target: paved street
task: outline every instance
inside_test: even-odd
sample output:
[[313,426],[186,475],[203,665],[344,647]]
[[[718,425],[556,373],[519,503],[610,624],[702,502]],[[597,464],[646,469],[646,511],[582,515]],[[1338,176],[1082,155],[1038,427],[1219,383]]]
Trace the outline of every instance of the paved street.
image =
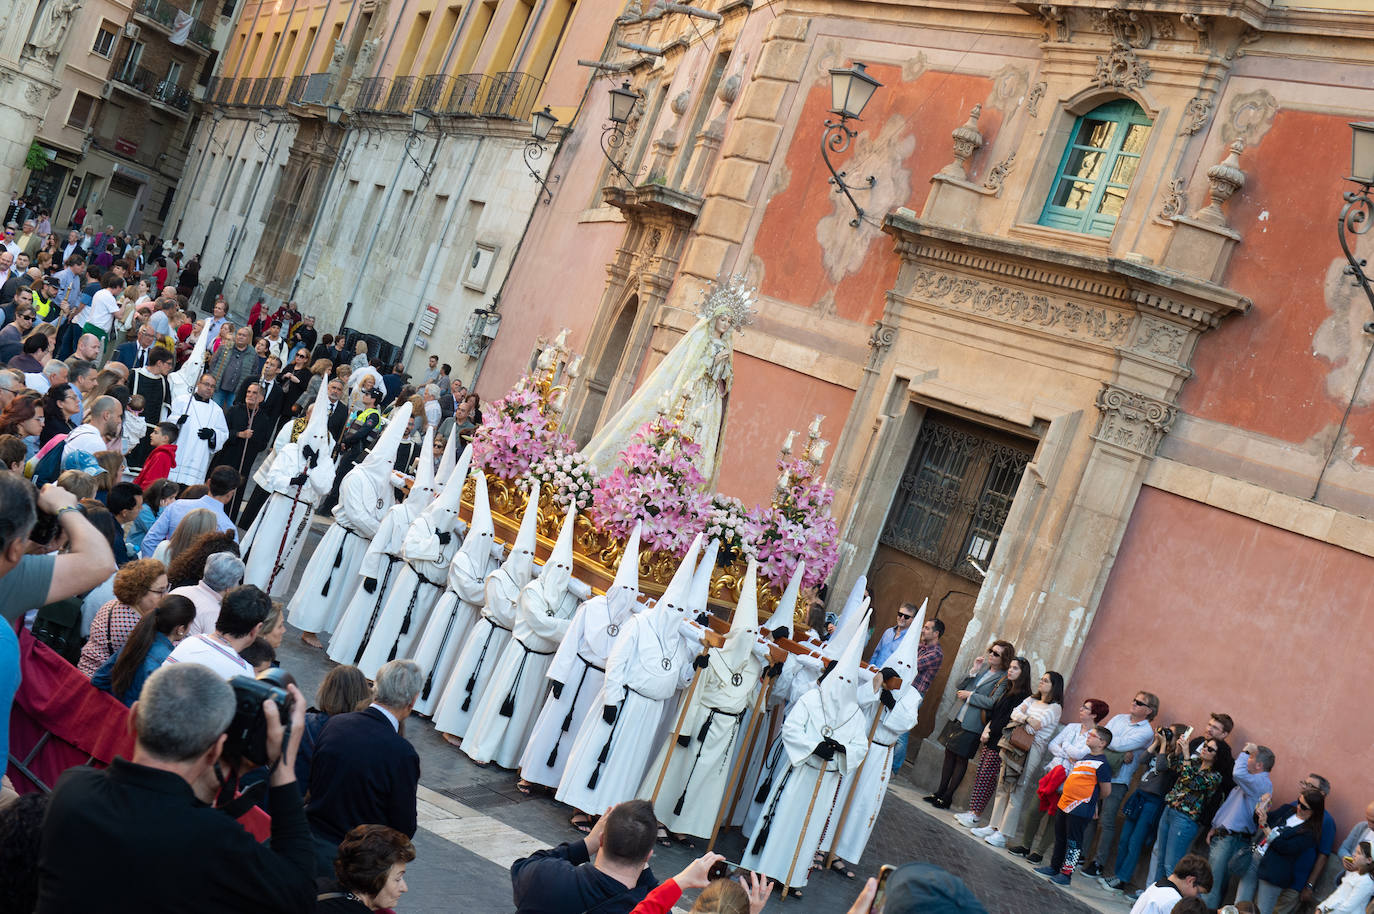
[[[510,862],[538,848],[574,839],[577,834],[566,824],[571,811],[548,796],[525,797],[515,789],[515,773],[476,765],[441,739],[426,719],[410,718],[405,733],[420,752],[422,768],[421,829],[416,838],[418,856],[407,873],[410,891],[399,908],[405,912],[450,912],[458,908],[475,913],[512,910],[508,871]],[[802,901],[773,902],[769,909],[820,912],[846,912],[861,883],[884,863],[933,862],[962,877],[992,914],[1089,914],[1095,910],[1123,914],[1129,906],[1081,876],[1070,896],[1031,872],[1024,862],[971,838],[947,813],[937,812],[919,802],[920,791],[903,776],[893,786],[854,882],[830,873],[814,875]],[[296,676],[306,695],[311,697],[332,664],[323,654],[302,644],[297,629],[289,628],[280,655],[282,666]],[[657,849],[652,866],[660,880],[676,873],[698,852],[677,846]],[[731,860],[739,860],[744,839],[736,832],[724,836],[719,849]]]

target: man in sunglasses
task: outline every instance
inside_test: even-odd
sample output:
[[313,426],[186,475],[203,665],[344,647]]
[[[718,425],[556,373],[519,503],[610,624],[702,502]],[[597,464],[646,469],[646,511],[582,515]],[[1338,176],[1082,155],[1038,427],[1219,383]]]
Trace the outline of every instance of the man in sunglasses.
[[[23,338],[32,330],[36,320],[36,312],[25,300],[16,309],[13,321],[0,330],[0,363],[5,363],[21,353],[23,348]],[[29,293],[25,290],[25,297]]]

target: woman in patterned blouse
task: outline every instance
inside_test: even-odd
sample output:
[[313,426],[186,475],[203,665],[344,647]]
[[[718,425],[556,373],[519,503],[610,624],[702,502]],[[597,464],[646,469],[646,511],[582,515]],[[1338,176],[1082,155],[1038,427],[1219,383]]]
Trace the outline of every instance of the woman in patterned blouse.
[[1157,842],[1160,851],[1155,880],[1159,881],[1166,878],[1185,854],[1201,826],[1202,813],[1213,793],[1221,788],[1222,772],[1214,768],[1218,747],[1218,740],[1208,738],[1198,745],[1198,757],[1186,757],[1186,733],[1172,743],[1167,752],[1171,759],[1171,769],[1178,774],[1174,786],[1165,797],[1165,811],[1159,827]]
[[126,564],[116,573],[113,583],[115,598],[102,605],[92,621],[89,640],[82,649],[78,669],[90,679],[103,663],[122,648],[134,627],[143,616],[152,611],[169,589],[165,566],[156,559],[140,559]]

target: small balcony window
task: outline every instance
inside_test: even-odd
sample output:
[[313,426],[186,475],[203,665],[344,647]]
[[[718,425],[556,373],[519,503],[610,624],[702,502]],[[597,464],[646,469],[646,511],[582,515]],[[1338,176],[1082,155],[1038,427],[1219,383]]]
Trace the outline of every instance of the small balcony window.
[[1140,107],[1132,101],[1122,99],[1105,104],[1078,118],[1072,131],[1039,223],[1053,228],[1109,237],[1123,208],[1149,135],[1152,123]]
[[116,31],[107,26],[103,26],[97,31],[92,50],[96,54],[106,58],[110,58],[117,36]]

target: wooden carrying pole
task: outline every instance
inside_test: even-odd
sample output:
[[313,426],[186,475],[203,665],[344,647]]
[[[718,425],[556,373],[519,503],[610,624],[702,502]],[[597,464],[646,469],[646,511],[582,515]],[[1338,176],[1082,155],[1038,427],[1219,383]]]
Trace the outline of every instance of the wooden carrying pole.
[[[834,845],[841,834],[852,804],[854,793],[852,788],[846,797],[844,806],[835,826],[831,849],[826,855],[823,866],[829,868],[835,859]],[[854,774],[852,783],[855,787],[859,782],[865,766],[872,752],[872,741],[878,725],[882,718],[882,710],[880,705],[880,713],[876,714],[867,736],[869,747]]]
[[[650,801],[656,808],[656,800],[677,746],[677,741],[694,693],[702,672],[702,668],[697,668],[688,691],[685,697],[673,732],[667,745],[667,749]],[[709,651],[709,647],[704,649],[697,657],[706,657]]]
[[819,791],[829,764],[830,759],[823,759],[823,763],[820,769],[803,824],[799,834],[794,856],[782,888],[781,898],[787,898],[790,891],[790,881],[795,870],[797,859],[802,848]]
[[712,852],[724,819],[729,809],[733,808],[733,798],[743,774],[743,768],[747,763],[763,712],[766,697],[773,681],[771,677],[760,681],[759,692],[752,710],[750,723],[737,754],[737,758],[713,826],[706,853]]

